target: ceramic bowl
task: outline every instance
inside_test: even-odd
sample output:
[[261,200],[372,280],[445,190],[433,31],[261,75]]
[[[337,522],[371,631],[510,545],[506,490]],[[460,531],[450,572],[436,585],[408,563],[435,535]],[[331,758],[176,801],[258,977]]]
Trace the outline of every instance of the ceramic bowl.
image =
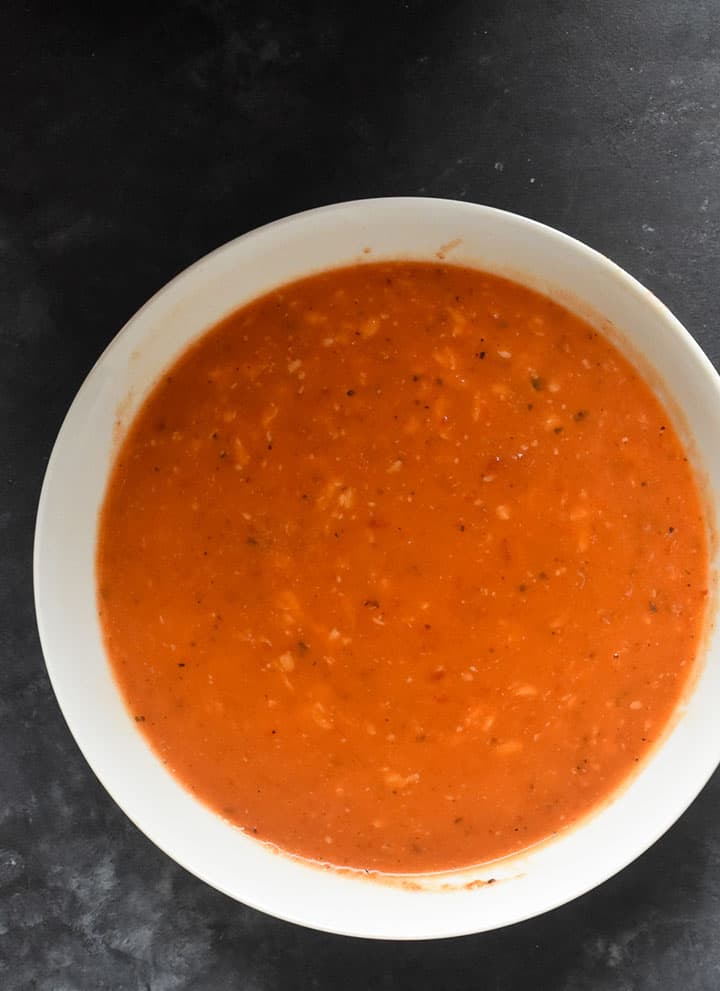
[[512,858],[462,872],[408,879],[368,877],[319,868],[278,852],[246,835],[203,806],[168,773],[136,728],[116,687],[103,646],[96,605],[95,556],[98,514],[119,437],[159,376],[195,338],[231,311],[269,289],[317,270],[360,261],[401,258],[441,259],[511,276],[561,301],[602,328],[640,367],[666,404],[693,457],[705,489],[709,530],[715,531],[720,484],[720,389],[716,372],[689,334],[652,294],[605,257],[558,231],[512,214],[473,204],[433,199],[393,198],[337,204],[284,219],[235,239],[194,264],[157,293],[118,334],[87,377],[63,423],[48,466],[38,510],[34,562],[37,619],[49,675],[64,716],[91,768],[120,807],[155,844],[195,875],[234,898],[273,915],[314,928],[365,937],[411,939],[452,936],[505,926],[565,903],[609,878],[639,855],[673,824],[707,781],[720,759],[720,638],[709,628],[696,678],[665,737],[631,781],[599,810],[553,840]]

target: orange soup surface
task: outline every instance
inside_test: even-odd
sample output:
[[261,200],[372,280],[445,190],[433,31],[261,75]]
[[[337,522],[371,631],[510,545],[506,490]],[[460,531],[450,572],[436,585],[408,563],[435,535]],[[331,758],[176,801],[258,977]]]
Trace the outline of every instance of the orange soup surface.
[[99,528],[98,601],[109,657],[131,714],[169,770],[204,803],[255,837],[314,861],[372,871],[414,873],[468,866],[514,853],[567,827],[611,795],[631,773],[666,727],[692,671],[703,626],[709,580],[707,537],[700,497],[687,457],[664,408],[630,363],[592,326],[535,291],[477,270],[398,261],[333,270],[284,286],[232,314],[190,348],[155,387],[126,434],[110,479]]

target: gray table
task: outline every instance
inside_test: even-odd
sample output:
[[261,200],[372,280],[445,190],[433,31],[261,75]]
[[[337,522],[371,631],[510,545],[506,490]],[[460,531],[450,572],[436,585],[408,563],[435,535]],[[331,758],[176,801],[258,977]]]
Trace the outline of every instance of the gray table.
[[559,0],[547,2],[373,0],[363,3],[248,3],[148,1],[143,5],[5,1],[0,41],[2,54],[0,232],[0,986],[6,991],[160,991],[431,988],[686,991],[720,989],[720,780],[717,776],[674,829],[634,865],[595,892],[542,918],[494,934],[426,944],[375,944],[312,933],[263,916],[209,889],[169,861],[132,826],[94,780],[68,733],[48,685],[35,628],[31,590],[31,546],[35,508],[45,464],[64,411],[99,352],[144,299],[180,269],[224,241],[263,222],[317,204],[377,194],[425,194],[469,199],[514,210],[563,229],[613,257],[667,302],[717,363],[720,353],[716,316],[720,252],[720,4],[711,0]]

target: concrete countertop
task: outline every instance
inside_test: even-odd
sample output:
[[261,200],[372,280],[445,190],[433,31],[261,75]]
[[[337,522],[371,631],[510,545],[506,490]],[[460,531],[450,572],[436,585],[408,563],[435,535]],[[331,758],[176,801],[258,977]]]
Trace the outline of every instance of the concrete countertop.
[[266,221],[315,205],[371,195],[418,194],[468,199],[509,209],[558,227],[611,256],[665,300],[718,365],[720,341],[716,312],[720,253],[720,4],[711,0],[503,2],[374,0],[364,4],[147,0],[146,4],[39,4],[7,0],[2,32],[3,97],[0,108],[0,708],[0,986],[6,991],[214,991],[218,989],[487,989],[491,991],[716,991],[720,984],[720,779],[716,776],[675,828],[624,873],[569,906],[504,931],[442,942],[411,944],[372,943],[313,933],[270,919],[213,891],[175,865],[130,824],[90,773],[61,717],[44,670],[32,605],[31,550],[35,510],[44,468],[65,410],[96,357],[129,316],[172,275],[217,245]]

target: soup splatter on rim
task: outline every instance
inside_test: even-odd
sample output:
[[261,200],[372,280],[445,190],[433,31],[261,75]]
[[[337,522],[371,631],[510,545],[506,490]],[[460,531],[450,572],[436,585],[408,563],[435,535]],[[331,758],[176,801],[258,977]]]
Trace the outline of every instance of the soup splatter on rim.
[[97,564],[99,613],[113,671],[134,720],[165,764],[197,798],[245,831],[296,855],[331,865],[391,873],[423,873],[465,867],[512,854],[559,832],[599,805],[624,782],[666,728],[693,670],[705,618],[709,578],[708,543],[698,484],[667,412],[634,367],[592,326],[546,296],[495,275],[445,264],[392,261],[332,270],[280,287],[230,315],[186,351],[150,393],[125,436],[108,484],[99,526]]

